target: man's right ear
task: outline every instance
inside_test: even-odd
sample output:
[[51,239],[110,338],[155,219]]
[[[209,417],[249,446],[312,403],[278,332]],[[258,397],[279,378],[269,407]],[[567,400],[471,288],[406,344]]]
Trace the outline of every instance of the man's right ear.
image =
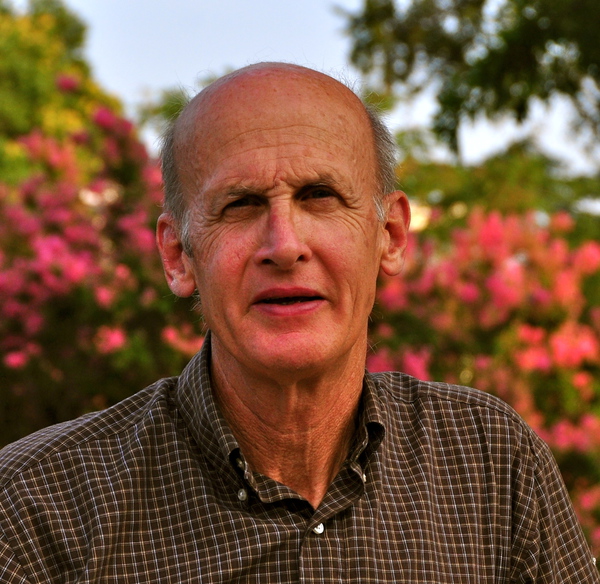
[[182,297],[188,297],[192,295],[196,288],[196,284],[191,260],[185,252],[179,237],[179,232],[176,227],[174,219],[170,213],[163,213],[159,218],[157,224],[157,243],[162,261],[167,282],[172,292],[176,295]]

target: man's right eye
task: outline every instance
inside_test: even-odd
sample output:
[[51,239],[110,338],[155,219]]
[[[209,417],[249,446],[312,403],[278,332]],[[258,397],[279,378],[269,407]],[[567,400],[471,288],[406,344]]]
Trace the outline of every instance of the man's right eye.
[[252,196],[243,196],[232,201],[226,205],[225,209],[233,209],[246,207],[253,206],[258,206],[260,203],[256,197]]

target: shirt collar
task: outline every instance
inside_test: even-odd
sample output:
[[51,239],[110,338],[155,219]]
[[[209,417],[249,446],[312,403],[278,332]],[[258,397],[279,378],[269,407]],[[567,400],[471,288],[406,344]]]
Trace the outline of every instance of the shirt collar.
[[232,463],[239,452],[239,446],[228,425],[217,406],[213,393],[210,376],[211,343],[209,331],[205,337],[202,348],[192,359],[184,369],[179,377],[174,396],[175,404],[191,434],[203,454],[218,471],[229,473],[236,468]]
[[[232,432],[217,406],[213,393],[210,376],[211,340],[210,330],[206,336],[201,350],[192,358],[179,377],[174,397],[176,406],[193,437],[203,453],[217,470],[243,476],[248,480],[251,474],[240,453],[239,445]],[[351,462],[366,461],[378,447],[385,435],[386,409],[374,377],[367,372],[364,377],[358,427],[349,458]]]

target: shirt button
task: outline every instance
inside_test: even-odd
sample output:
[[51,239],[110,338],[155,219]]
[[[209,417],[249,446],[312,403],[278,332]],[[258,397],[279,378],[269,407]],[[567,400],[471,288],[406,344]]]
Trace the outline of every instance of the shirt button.
[[237,458],[236,461],[236,465],[237,463],[238,468],[243,469],[244,469],[244,463],[242,459],[241,458]]
[[325,528],[322,522],[315,527],[313,529],[314,533],[318,535],[322,534],[324,532]]
[[366,483],[367,479],[367,478],[366,474],[363,473],[362,477],[363,483]]
[[239,500],[242,501],[246,501],[248,497],[247,491],[244,489],[240,489],[237,494]]

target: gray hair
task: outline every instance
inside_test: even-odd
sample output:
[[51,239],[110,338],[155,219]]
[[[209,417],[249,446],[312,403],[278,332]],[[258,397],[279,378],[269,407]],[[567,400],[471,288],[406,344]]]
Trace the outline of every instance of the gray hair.
[[[176,226],[179,230],[179,236],[185,253],[191,257],[193,253],[190,237],[188,215],[189,210],[186,204],[182,185],[178,175],[175,159],[175,131],[178,117],[174,117],[169,122],[161,138],[160,148],[161,164],[164,187],[164,210],[172,215]],[[396,187],[396,144],[392,134],[382,120],[380,109],[362,100],[372,131],[377,168],[376,173],[377,191],[374,198],[377,216],[382,223],[385,219],[385,212],[383,201],[385,195],[394,191]],[[182,112],[186,104],[182,104]]]

